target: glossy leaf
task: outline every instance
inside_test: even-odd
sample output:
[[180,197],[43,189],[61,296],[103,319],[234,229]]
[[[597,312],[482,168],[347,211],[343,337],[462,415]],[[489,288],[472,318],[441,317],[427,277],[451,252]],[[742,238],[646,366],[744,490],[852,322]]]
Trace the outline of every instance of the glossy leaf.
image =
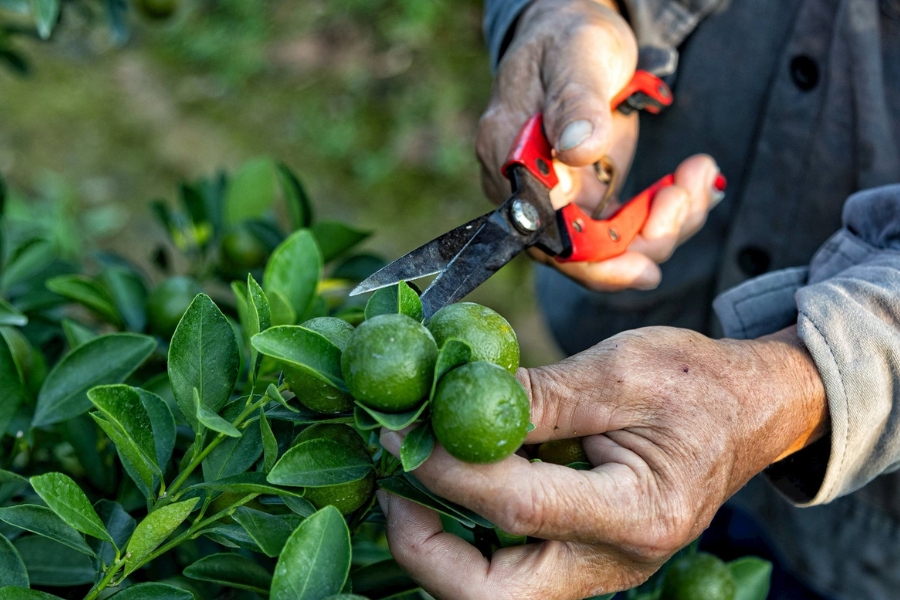
[[232,516],[247,532],[254,540],[266,555],[270,557],[277,557],[281,552],[287,540],[302,521],[302,517],[293,514],[285,515],[273,515],[243,506],[237,508]]
[[264,216],[270,210],[274,203],[276,195],[276,177],[273,162],[266,158],[257,158],[247,162],[229,179],[225,195],[224,206],[226,224],[235,225],[245,220]]
[[137,523],[124,509],[119,503],[104,499],[101,499],[93,506],[113,540],[113,543],[94,539],[88,540],[89,544],[102,563],[109,565],[115,561],[115,548],[124,548],[134,531]]
[[89,556],[94,556],[93,552],[84,539],[77,531],[67,524],[50,509],[42,506],[26,504],[21,504],[15,506],[0,508],[0,520],[19,528],[53,540],[72,549]]
[[118,600],[194,600],[194,596],[191,592],[169,585],[163,583],[149,582],[132,585],[108,597]]
[[[264,272],[263,285],[271,303],[273,293],[278,293],[297,315],[304,315],[314,296],[318,283],[321,278],[323,266],[322,256],[313,236],[308,230],[302,229],[295,232],[276,248],[272,254]],[[275,311],[273,306],[273,324],[279,325],[292,323],[275,321]]]
[[422,415],[430,403],[427,400],[418,407],[409,411],[398,413],[387,413],[376,410],[357,402],[357,407],[362,409],[366,413],[376,422],[380,425],[393,431],[398,431],[410,426]]
[[91,388],[99,385],[120,383],[138,368],[154,350],[156,343],[152,337],[131,333],[116,333],[102,336],[85,343],[65,356],[48,375],[39,393],[33,426],[40,427],[63,421],[86,412],[91,405],[86,392]]
[[253,421],[243,430],[240,438],[228,438],[212,451],[202,464],[204,480],[209,481],[214,481],[223,479],[243,473],[256,463],[263,451],[260,430],[259,421]]
[[234,331],[223,314],[206,294],[198,294],[185,313],[174,333],[168,354],[168,372],[175,398],[189,424],[196,432],[199,423],[194,408],[193,389],[198,388],[201,406],[217,414],[229,400],[239,373],[240,363],[240,353]]
[[28,280],[48,268],[56,258],[56,251],[53,242],[41,239],[36,239],[21,247],[8,261],[0,275],[0,289],[4,290],[9,289],[15,285]]
[[144,282],[140,275],[132,269],[121,266],[110,266],[105,268],[100,277],[118,313],[129,330],[139,332],[144,330],[147,324],[146,303],[148,291]]
[[83,554],[76,552],[65,546],[50,539],[36,536],[26,536],[15,540],[14,545],[19,553],[28,571],[31,586],[73,586],[93,583],[97,574],[91,558]]
[[241,437],[241,431],[237,429],[234,425],[206,407],[201,403],[200,396],[197,388],[194,388],[193,393],[194,411],[200,424],[216,432],[221,433],[229,437],[236,438]]
[[296,311],[284,295],[280,291],[267,290],[267,297],[270,303],[270,312],[273,325],[290,325],[296,323],[298,316]]
[[70,349],[73,350],[87,342],[98,337],[96,333],[90,329],[70,319],[62,319],[62,325],[63,331]]
[[316,508],[307,500],[301,497],[289,496],[281,496],[286,506],[293,512],[303,517],[308,517],[316,512]]
[[27,316],[10,304],[1,298],[0,299],[0,326],[23,326],[27,324],[28,320]]
[[2,587],[0,590],[0,600],[61,600],[60,597],[36,590],[29,589],[18,587]]
[[0,437],[1,439],[17,413],[20,405],[28,399],[29,395],[21,373],[15,362],[11,349],[4,337],[0,334],[0,379],[3,383],[3,393],[0,397]]
[[[11,542],[4,536],[0,534],[0,587],[7,586],[29,587],[29,580],[27,571],[20,555]],[[2,598],[2,591],[0,591],[0,598]]]
[[[271,312],[268,300],[261,287],[252,276],[248,273],[247,290],[247,299],[248,317],[244,329],[248,342],[255,335],[271,327]],[[262,360],[257,349],[250,345],[250,362],[252,378],[255,381]]]
[[184,575],[193,579],[216,583],[234,588],[267,595],[272,581],[272,575],[264,568],[254,561],[238,554],[230,553],[222,553],[205,557],[185,568]]
[[373,468],[371,461],[359,455],[351,448],[330,439],[314,439],[299,444],[286,452],[268,475],[267,480],[272,484],[302,487],[321,487],[360,480],[364,478]]
[[423,317],[422,304],[418,294],[404,281],[398,284],[377,290],[368,301],[365,308],[365,318],[370,319],[381,314],[403,314],[417,321],[421,321]]
[[318,413],[309,409],[298,403],[289,407],[281,406],[267,410],[267,417],[272,420],[287,421],[300,425],[319,423],[353,423],[354,419],[353,415],[349,413],[338,413],[330,414]]
[[358,403],[354,408],[354,422],[357,428],[363,431],[370,431],[381,427],[381,424],[373,418],[371,414],[360,405]]
[[61,473],[52,472],[43,475],[31,477],[30,482],[34,490],[46,503],[50,509],[69,525],[78,531],[96,538],[113,541],[99,517],[85,494],[77,484],[69,477]]
[[370,236],[370,232],[358,230],[336,221],[320,221],[311,226],[311,230],[322,252],[324,262],[328,262],[355,246]]
[[60,0],[31,0],[31,10],[37,29],[39,36],[43,39],[49,39],[58,19],[60,8]]
[[271,600],[317,600],[341,592],[348,577],[351,560],[351,545],[349,531],[346,523],[338,510],[331,506],[326,506],[304,521],[294,532],[288,540],[277,563],[270,593]]
[[22,492],[28,485],[28,480],[17,474],[4,470],[0,470],[0,504],[4,503],[9,499]]
[[389,559],[374,564],[365,566],[354,571],[350,577],[352,584],[353,591],[360,594],[377,596],[379,598],[388,598],[407,594],[419,589],[419,585],[413,581],[393,559]]
[[754,556],[748,556],[726,563],[736,582],[736,592],[734,600],[765,600],[768,596],[771,582],[772,568],[772,563]]
[[138,488],[145,497],[150,498],[154,493],[155,489],[154,480],[157,470],[122,429],[116,423],[109,421],[105,415],[96,412],[89,415],[99,425],[115,445],[117,453],[123,466]]
[[265,411],[261,409],[259,420],[264,453],[264,468],[267,473],[272,470],[278,459],[278,443],[266,417]]
[[159,467],[163,474],[175,448],[176,439],[176,427],[174,417],[168,404],[159,396],[151,392],[138,388],[134,388],[140,398],[142,404],[150,420],[154,443],[156,463]]
[[405,471],[413,471],[428,459],[433,450],[436,440],[433,430],[430,423],[424,423],[407,434],[401,443],[400,456],[403,467]]
[[139,454],[131,459],[145,463],[152,473],[161,474],[161,470],[158,464],[152,422],[137,390],[127,385],[120,385],[99,386],[88,391],[88,398],[103,414],[107,422],[115,424],[121,433],[127,437],[130,446]]
[[278,403],[284,408],[291,412],[296,413],[302,412],[300,408],[290,405],[288,401],[282,395],[274,384],[269,384],[266,390],[266,396]]
[[313,219],[312,204],[302,184],[286,165],[279,163],[277,169],[279,179],[285,198],[293,230],[309,227],[312,223]]
[[251,341],[252,345],[261,353],[343,390],[347,390],[342,378],[340,364],[341,350],[321,334],[301,326],[274,326],[273,327],[253,337]]
[[127,555],[125,563],[125,570],[126,576],[141,565],[159,545],[163,543],[169,536],[188,516],[199,499],[194,498],[165,506],[149,513],[137,526],[127,546]]
[[300,496],[299,492],[278,487],[266,482],[266,473],[256,472],[248,472],[231,476],[223,479],[196,484],[188,489],[206,489],[236,493],[247,494],[251,493],[284,496]]
[[49,290],[83,306],[91,310],[107,322],[117,325],[122,323],[122,318],[114,304],[113,300],[106,288],[101,283],[82,275],[65,275],[47,279],[46,286]]
[[445,341],[439,352],[435,368],[433,383],[430,395],[432,399],[436,390],[439,380],[447,373],[457,367],[471,361],[472,355],[471,347],[464,341],[454,338],[450,338]]

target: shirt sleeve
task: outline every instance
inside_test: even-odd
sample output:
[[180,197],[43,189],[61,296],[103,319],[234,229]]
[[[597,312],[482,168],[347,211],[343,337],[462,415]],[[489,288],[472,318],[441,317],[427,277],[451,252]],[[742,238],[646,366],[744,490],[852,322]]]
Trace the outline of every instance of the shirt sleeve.
[[843,227],[820,248],[808,268],[773,272],[727,291],[713,303],[727,336],[746,339],[772,333],[796,321],[799,335],[814,360],[825,387],[831,422],[831,435],[767,469],[766,476],[793,503],[805,506],[822,504],[855,491],[880,475],[900,468],[900,184],[859,192],[846,201],[842,215]]
[[[639,46],[665,52],[670,57],[664,64],[672,65],[669,73],[656,73],[661,76],[670,75],[677,63],[677,48],[696,27],[701,20],[720,7],[726,5],[729,0],[618,0],[624,15],[629,21],[635,33]],[[489,51],[492,69],[496,71],[498,64],[509,41],[511,32],[519,16],[531,0],[485,0],[483,30]]]

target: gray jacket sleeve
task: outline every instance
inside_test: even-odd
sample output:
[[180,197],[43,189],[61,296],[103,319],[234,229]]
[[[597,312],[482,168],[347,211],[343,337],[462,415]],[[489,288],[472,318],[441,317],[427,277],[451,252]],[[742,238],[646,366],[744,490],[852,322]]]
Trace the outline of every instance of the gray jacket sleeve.
[[831,421],[830,436],[766,470],[770,481],[796,505],[818,505],[855,491],[879,475],[900,468],[900,184],[864,191],[851,197],[843,207],[843,228],[828,240],[817,253],[808,267],[776,272],[751,280],[722,294],[713,304],[728,337],[747,339],[769,334],[796,321],[799,335],[814,359],[825,386]]
[[[677,62],[677,48],[694,29],[703,18],[718,8],[725,5],[730,0],[618,0],[635,33],[639,46],[657,48],[665,51],[671,55],[669,62],[673,70]],[[518,17],[531,0],[486,0],[484,13],[483,28],[489,50],[492,69],[496,70],[497,66],[509,40],[508,36]],[[657,73],[661,75],[667,75],[672,73]]]

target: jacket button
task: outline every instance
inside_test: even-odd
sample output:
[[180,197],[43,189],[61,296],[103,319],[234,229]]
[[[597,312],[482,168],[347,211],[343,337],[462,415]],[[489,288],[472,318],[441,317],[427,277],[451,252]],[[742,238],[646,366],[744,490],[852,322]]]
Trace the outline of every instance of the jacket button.
[[819,80],[819,69],[817,64],[811,57],[804,55],[800,55],[793,58],[790,63],[790,71],[791,77],[797,87],[801,90],[808,91],[814,88],[817,84]]
[[737,262],[741,271],[750,277],[754,277],[762,274],[768,271],[770,264],[770,256],[766,251],[760,248],[752,246],[748,246],[740,250],[737,255]]

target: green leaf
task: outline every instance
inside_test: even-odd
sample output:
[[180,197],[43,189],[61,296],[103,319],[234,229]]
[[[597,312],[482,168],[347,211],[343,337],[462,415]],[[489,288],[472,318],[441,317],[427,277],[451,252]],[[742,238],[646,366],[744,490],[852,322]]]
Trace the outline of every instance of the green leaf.
[[352,588],[355,593],[371,595],[380,598],[389,598],[407,594],[417,590],[421,587],[413,581],[393,559],[389,559],[357,569],[351,575]]
[[200,424],[212,430],[233,438],[239,438],[242,434],[234,425],[206,407],[201,404],[200,396],[196,387],[193,391],[194,411]]
[[200,498],[194,498],[165,506],[149,513],[137,526],[128,544],[126,551],[125,572],[126,576],[142,565],[157,547],[164,542],[175,529],[186,519]]
[[242,494],[263,494],[300,497],[300,493],[272,485],[267,482],[265,473],[257,472],[248,472],[235,475],[219,480],[196,484],[187,489],[207,489]]
[[0,379],[3,383],[3,393],[0,397],[0,440],[2,438],[15,416],[21,404],[28,399],[29,395],[19,368],[16,364],[11,350],[5,338],[0,334]]
[[436,439],[430,423],[424,423],[407,434],[402,443],[400,450],[400,456],[403,467],[405,471],[413,471],[428,459],[432,452],[435,444]]
[[270,592],[272,600],[314,600],[340,593],[348,576],[351,562],[351,545],[349,531],[346,523],[338,510],[331,506],[327,506],[308,518],[296,529],[287,542],[277,563]]
[[51,291],[72,301],[82,305],[89,309],[106,321],[115,325],[119,325],[123,322],[122,318],[114,304],[113,300],[106,288],[97,281],[82,275],[64,275],[48,279],[45,285]]
[[38,476],[31,477],[30,482],[36,493],[47,503],[48,507],[69,525],[78,531],[96,538],[113,541],[99,517],[94,510],[86,495],[72,479],[61,473],[53,472]]
[[67,524],[50,509],[42,506],[26,504],[21,504],[15,506],[0,508],[0,520],[19,528],[53,540],[59,543],[89,556],[94,556],[93,552],[78,532]]
[[216,447],[202,463],[204,480],[210,482],[220,480],[243,473],[257,462],[263,450],[259,422],[253,420],[242,433],[240,438],[228,438]]
[[196,432],[199,423],[194,409],[193,390],[197,388],[202,406],[217,414],[229,400],[239,373],[240,363],[240,353],[234,331],[223,314],[206,294],[198,294],[182,318],[173,336],[168,355],[168,370],[173,392],[177,402],[189,424]]
[[418,407],[409,411],[398,413],[385,413],[368,407],[358,402],[357,407],[362,409],[366,413],[380,425],[394,431],[399,431],[413,424],[423,413],[430,403],[426,400]]
[[354,594],[337,594],[339,595],[333,595],[326,598],[323,600],[370,600],[366,597]]
[[363,431],[370,431],[381,427],[381,424],[372,417],[370,413],[365,410],[361,405],[357,404],[354,408],[354,423],[357,428]]
[[276,195],[276,182],[274,166],[271,160],[264,158],[258,158],[246,162],[229,180],[225,196],[224,207],[226,223],[230,225],[235,225],[245,220],[262,217],[270,210],[274,203]]
[[301,497],[291,496],[282,496],[282,500],[289,509],[302,517],[308,517],[316,512],[316,508],[307,500]]
[[377,290],[368,301],[365,308],[365,318],[370,319],[381,314],[403,314],[420,322],[423,318],[422,304],[418,294],[405,282],[400,282],[399,284]]
[[0,600],[61,600],[60,597],[43,592],[19,587],[4,587],[0,589]]
[[275,321],[276,313],[272,294],[278,294],[289,305],[296,315],[303,315],[315,295],[317,286],[322,274],[323,258],[312,234],[307,230],[301,229],[291,235],[274,250],[264,272],[263,287],[273,305],[272,316],[274,325],[293,324],[293,322]]
[[221,584],[230,587],[268,595],[272,580],[272,575],[262,566],[250,559],[238,554],[224,553],[205,557],[185,568],[184,575],[193,579]]
[[381,480],[377,483],[384,490],[417,503],[458,521],[468,528],[472,528],[476,525],[493,529],[493,524],[476,513],[464,507],[437,496],[423,485],[410,473],[403,474]]
[[194,600],[194,595],[190,592],[167,584],[150,582],[132,585],[110,596],[116,600]]
[[302,517],[293,514],[285,515],[273,515],[243,506],[235,510],[233,517],[247,532],[259,546],[268,557],[277,557],[292,533],[301,523]]
[[771,582],[772,564],[768,561],[752,556],[748,556],[726,563],[735,579],[736,585],[736,594],[733,600],[765,600],[768,596]]
[[286,165],[279,163],[277,169],[279,179],[285,198],[293,230],[310,227],[313,220],[312,205],[302,184]]
[[[20,555],[11,542],[4,536],[0,534],[0,586],[15,586],[27,588],[30,584],[27,571]],[[2,591],[0,591],[0,598],[2,598]]]
[[1,298],[0,299],[0,326],[24,326],[28,323],[28,319],[26,315],[22,313],[13,306]]
[[15,496],[24,490],[28,485],[28,481],[24,477],[8,471],[0,470],[0,504],[4,503],[9,499]]
[[[247,290],[247,323],[243,324],[244,332],[248,341],[257,334],[271,327],[271,312],[268,300],[263,291],[252,275],[248,273]],[[254,347],[250,344],[250,356],[251,378],[255,382],[259,370],[262,358]]]
[[370,232],[354,229],[341,222],[331,221],[321,221],[312,225],[311,230],[322,252],[324,263],[328,262],[355,246],[370,236]]
[[118,384],[92,388],[88,393],[88,398],[103,414],[107,423],[114,424],[127,439],[129,448],[122,448],[133,462],[145,463],[151,474],[161,475],[161,469],[157,463],[156,446],[150,417],[137,390],[127,385]]
[[161,473],[165,473],[166,467],[172,455],[176,441],[176,427],[174,418],[167,402],[154,393],[138,388],[134,388],[140,398],[142,404],[150,420],[154,443],[156,463],[160,469]]
[[144,330],[147,324],[146,304],[148,293],[145,283],[139,274],[132,269],[121,266],[109,266],[104,269],[100,277],[113,303],[129,330],[139,332]]
[[271,357],[289,366],[321,380],[346,392],[346,386],[343,381],[340,366],[341,352],[339,348],[321,334],[301,326],[290,325],[273,327],[253,337],[251,343],[261,354]]
[[268,475],[267,480],[272,484],[302,487],[321,487],[361,480],[374,468],[371,461],[359,455],[351,448],[330,439],[314,439],[299,444],[286,452]]
[[429,398],[433,399],[439,380],[447,373],[455,368],[471,361],[472,355],[471,347],[464,341],[454,338],[449,338],[444,343],[439,352],[435,368],[433,383]]
[[91,405],[86,392],[97,385],[120,383],[133,373],[155,349],[156,343],[152,337],[130,333],[116,333],[102,336],[85,343],[68,354],[49,373],[39,393],[33,426],[40,427],[64,421],[86,412]]
[[91,558],[83,554],[74,551],[50,539],[36,536],[26,536],[15,540],[14,545],[22,558],[28,572],[30,581],[32,586],[72,586],[94,583],[97,573]]
[[113,442],[123,466],[138,488],[146,498],[150,498],[154,495],[155,489],[154,478],[158,471],[122,429],[116,423],[109,421],[107,417],[101,413],[90,413],[91,418],[95,421]]
[[264,468],[266,472],[271,471],[278,459],[278,443],[265,415],[265,411],[260,408],[260,417],[259,419],[263,446],[264,454]]
[[39,35],[43,39],[48,40],[58,20],[60,6],[59,0],[31,0],[31,9]]
[[41,239],[31,241],[17,251],[5,266],[0,276],[0,290],[7,290],[20,283],[27,281],[49,267],[56,257],[56,251],[53,242]]
[[301,412],[301,409],[290,405],[275,386],[276,385],[270,383],[266,390],[266,396],[278,403],[284,408],[293,413],[297,413]]
[[64,318],[61,323],[70,350],[74,350],[85,343],[98,337],[96,333],[90,329],[70,319]]
[[269,290],[266,295],[270,302],[271,320],[273,325],[288,325],[296,323],[298,316],[296,311],[290,304],[290,303],[281,292]]
[[97,513],[113,540],[113,543],[92,539],[88,541],[98,558],[103,564],[110,565],[115,561],[116,548],[124,548],[134,531],[137,523],[124,509],[120,504],[106,499],[101,499],[94,506]]

